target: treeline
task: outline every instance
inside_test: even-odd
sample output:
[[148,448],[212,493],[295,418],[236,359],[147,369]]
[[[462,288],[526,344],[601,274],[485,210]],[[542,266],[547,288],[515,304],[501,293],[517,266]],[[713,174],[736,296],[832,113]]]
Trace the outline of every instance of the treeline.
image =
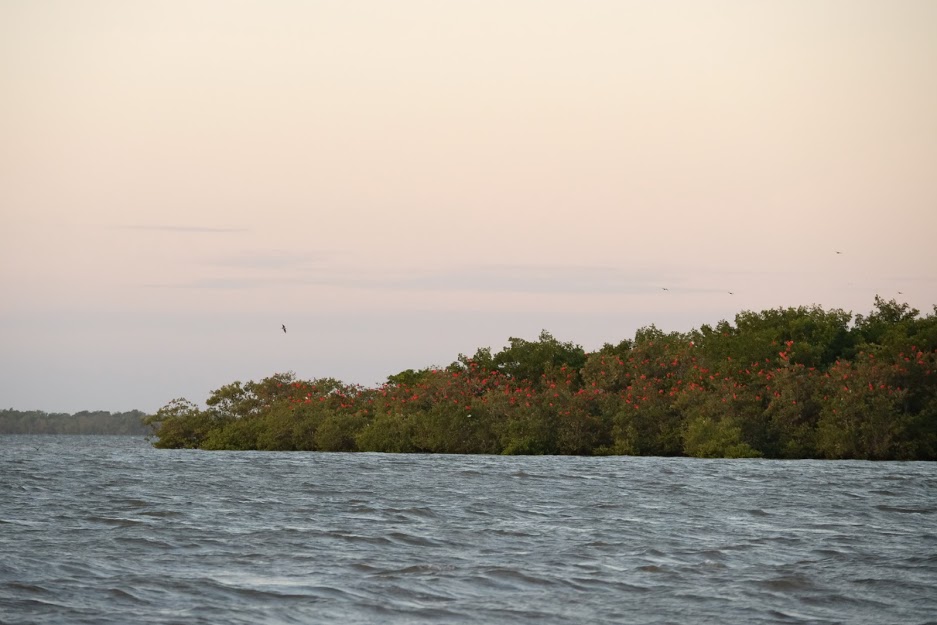
[[299,380],[292,373],[275,375],[258,382],[232,383],[213,392],[202,409],[184,399],[175,400],[144,420],[154,428],[155,447],[177,448],[513,454],[646,455],[716,457],[828,458],[936,460],[937,452],[937,310],[925,317],[908,305],[877,298],[870,315],[807,307],[740,312],[734,319],[683,333],[662,331],[653,326],[640,329],[634,337],[590,353],[571,343],[559,341],[544,331],[536,342],[515,338],[498,354],[485,347],[471,356],[460,355],[449,367],[402,371],[377,388],[349,385],[333,379]]
[[100,411],[91,412],[84,411],[73,414],[63,413],[48,413],[40,411],[21,411],[8,409],[0,411],[0,434],[53,434],[76,435],[145,435],[151,431],[143,422],[146,413],[137,410],[119,413]]

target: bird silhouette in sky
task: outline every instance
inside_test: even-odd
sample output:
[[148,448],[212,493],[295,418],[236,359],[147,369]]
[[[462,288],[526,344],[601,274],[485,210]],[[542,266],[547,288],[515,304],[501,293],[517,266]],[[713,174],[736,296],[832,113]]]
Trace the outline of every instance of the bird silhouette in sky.
[[837,250],[837,251],[834,252],[838,255],[841,255],[842,253],[842,252]]
[[281,324],[281,326],[283,333],[286,333],[287,331],[285,324]]
[[734,292],[730,291],[728,291],[729,296],[730,295],[734,295]]
[[665,287],[662,287],[662,290],[665,291],[669,291],[669,289]]

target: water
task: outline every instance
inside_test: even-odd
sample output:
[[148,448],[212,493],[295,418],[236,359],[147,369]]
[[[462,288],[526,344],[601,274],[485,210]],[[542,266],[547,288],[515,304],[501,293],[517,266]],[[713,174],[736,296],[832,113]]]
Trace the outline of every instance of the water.
[[138,438],[0,436],[0,622],[5,623],[589,623],[935,623],[937,614],[937,464],[800,461],[738,461],[644,458],[509,457],[177,451],[157,451]]

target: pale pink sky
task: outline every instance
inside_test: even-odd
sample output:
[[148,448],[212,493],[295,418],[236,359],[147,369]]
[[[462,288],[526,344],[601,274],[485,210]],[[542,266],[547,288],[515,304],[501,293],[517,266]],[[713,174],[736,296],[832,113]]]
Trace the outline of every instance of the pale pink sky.
[[817,304],[867,313],[877,292],[929,312],[937,296],[937,1],[474,1],[184,2],[7,0],[0,13],[0,407],[56,411],[154,409],[180,395],[200,402],[217,386],[292,369],[304,379],[329,375],[371,385],[402,369],[445,364],[484,345],[499,349],[511,335],[534,339],[542,328],[589,349],[630,337],[644,324],[682,331],[750,309]]

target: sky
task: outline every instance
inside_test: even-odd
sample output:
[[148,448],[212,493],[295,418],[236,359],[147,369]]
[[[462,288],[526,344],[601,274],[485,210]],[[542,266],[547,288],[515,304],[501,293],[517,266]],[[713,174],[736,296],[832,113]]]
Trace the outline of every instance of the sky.
[[511,336],[535,340],[542,329],[590,350],[631,337],[643,325],[682,332],[750,310],[815,305],[868,314],[876,294],[932,313],[937,291],[937,2],[861,0],[512,0],[457,2],[402,0],[183,0],[0,0],[0,408],[56,412],[154,410],[180,396],[201,404],[219,386],[291,371],[304,380],[328,376],[372,387],[402,369],[443,366],[484,346],[499,351]]

